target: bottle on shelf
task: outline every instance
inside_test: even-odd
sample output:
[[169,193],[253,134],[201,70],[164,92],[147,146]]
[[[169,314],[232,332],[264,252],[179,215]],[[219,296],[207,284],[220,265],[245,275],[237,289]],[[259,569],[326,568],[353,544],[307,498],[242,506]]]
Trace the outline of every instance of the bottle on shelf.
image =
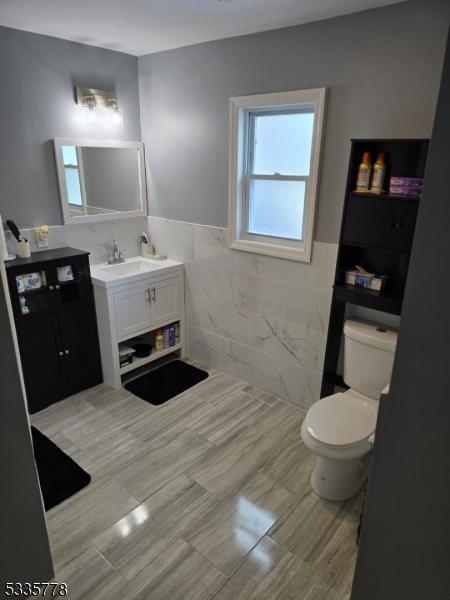
[[161,329],[158,329],[155,334],[155,347],[156,351],[160,351],[164,349],[164,337],[162,332]]
[[19,296],[20,305],[21,309],[21,313],[24,315],[29,313],[30,311],[29,307],[27,305],[26,298],[23,296]]
[[384,153],[379,153],[373,168],[372,182],[371,183],[370,192],[373,193],[380,194],[384,192],[383,188],[386,170],[386,166],[384,160]]
[[169,346],[175,346],[175,325],[173,324],[172,323],[169,327]]
[[165,349],[169,348],[170,344],[169,343],[169,327],[167,326],[166,325],[163,329],[163,343],[164,349]]
[[369,190],[370,180],[372,168],[371,161],[371,156],[369,152],[364,152],[361,163],[359,166],[356,187],[356,192],[368,192]]
[[175,324],[175,345],[178,345],[180,342],[180,326],[178,322],[176,323]]

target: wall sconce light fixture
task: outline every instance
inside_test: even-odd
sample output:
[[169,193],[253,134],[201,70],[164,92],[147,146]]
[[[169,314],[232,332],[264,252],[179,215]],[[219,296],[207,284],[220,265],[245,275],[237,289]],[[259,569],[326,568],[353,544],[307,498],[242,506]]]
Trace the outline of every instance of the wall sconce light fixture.
[[112,111],[113,112],[112,117],[112,122],[117,125],[121,124],[122,118],[119,109],[117,98],[116,98],[109,100],[109,107]]
[[90,122],[96,122],[96,108],[105,108],[111,111],[111,119],[113,123],[117,125],[121,123],[122,119],[120,112],[118,100],[114,92],[77,86],[75,89],[75,100],[78,105],[88,109],[88,113],[87,117]]
[[90,122],[92,123],[96,121],[96,116],[95,109],[96,105],[95,96],[91,95],[93,96],[87,96],[85,100],[88,108],[88,113],[87,117]]

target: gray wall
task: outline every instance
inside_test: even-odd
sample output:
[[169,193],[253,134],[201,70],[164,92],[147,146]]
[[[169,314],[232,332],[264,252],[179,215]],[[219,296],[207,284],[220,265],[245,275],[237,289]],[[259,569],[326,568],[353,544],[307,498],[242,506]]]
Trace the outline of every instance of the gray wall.
[[450,144],[450,47],[449,43],[425,178],[424,193],[419,212],[411,262],[403,306],[399,339],[389,396],[381,401],[376,434],[376,440],[353,591],[351,600],[448,600],[450,596],[450,441],[450,315],[449,310],[450,282],[446,274],[446,260],[450,255],[450,238],[447,230],[450,219],[450,205],[448,194],[441,192],[450,188],[449,150]]
[[450,13],[449,0],[414,0],[405,3],[330,20],[252,35],[211,42],[139,58],[139,71],[142,131],[148,160],[149,209],[150,215],[218,226],[227,226],[228,150],[228,100],[230,96],[326,86],[329,90],[316,235],[317,240],[335,242],[338,238],[351,137],[430,137]]
[[[137,67],[137,59],[133,56],[49,37],[0,27],[0,80],[1,84],[0,107],[0,212],[4,220],[11,217],[21,227],[29,227],[43,224],[56,225],[62,221],[51,140],[55,137],[81,137],[129,140],[140,140],[140,130]],[[74,102],[73,85],[116,90],[124,117],[123,128],[112,125],[109,120],[90,124]]]
[[[1,379],[0,412],[0,479],[1,483],[0,506],[0,588],[3,596],[5,582],[48,581],[53,577],[53,567],[50,552],[44,514],[32,447],[27,413],[20,383],[19,372],[8,313],[5,292],[6,285],[6,275],[4,281],[0,276],[0,329],[2,336],[0,347],[0,373]],[[5,269],[3,265],[1,271],[3,277]]]

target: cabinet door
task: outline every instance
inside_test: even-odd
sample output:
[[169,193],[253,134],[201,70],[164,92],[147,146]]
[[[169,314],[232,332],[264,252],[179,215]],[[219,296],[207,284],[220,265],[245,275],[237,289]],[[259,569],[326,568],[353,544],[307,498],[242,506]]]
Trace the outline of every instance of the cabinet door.
[[57,315],[45,315],[29,320],[18,328],[19,345],[28,403],[30,414],[40,410],[64,397],[65,386],[64,375],[64,359],[62,353],[62,346],[59,331]]
[[133,334],[138,333],[151,326],[150,311],[150,304],[149,285],[140,285],[121,292],[117,292],[114,296],[114,301],[116,321],[116,329],[118,339],[125,339],[133,336]]
[[347,205],[343,234],[343,242],[409,251],[412,243],[418,207],[418,203],[414,201],[388,198],[350,196]]
[[402,201],[396,200],[396,206],[395,221],[391,225],[395,232],[395,247],[401,250],[411,250],[413,242],[418,210],[418,202],[412,201]]
[[42,265],[34,268],[23,268],[12,271],[8,276],[11,299],[15,317],[17,322],[21,323],[34,317],[55,312],[55,287],[52,277],[51,269],[42,267]]
[[81,306],[69,311],[65,311],[59,315],[66,378],[66,395],[70,395],[99,383],[102,381],[96,322],[91,309]]
[[53,264],[53,278],[55,282],[54,289],[58,312],[69,311],[80,304],[91,301],[91,283],[90,278],[89,263],[87,257],[74,257],[67,260],[60,260]]
[[172,321],[176,321],[180,318],[181,306],[181,283],[180,276],[150,283],[151,313],[151,325],[154,326]]

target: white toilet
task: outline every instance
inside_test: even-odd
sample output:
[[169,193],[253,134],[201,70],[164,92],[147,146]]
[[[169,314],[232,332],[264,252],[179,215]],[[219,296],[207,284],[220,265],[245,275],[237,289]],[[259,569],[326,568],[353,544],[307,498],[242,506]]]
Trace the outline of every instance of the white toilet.
[[312,488],[319,496],[328,500],[337,501],[349,498],[357,493],[367,477],[368,455],[372,448],[377,417],[379,397],[389,383],[391,375],[397,338],[397,334],[378,325],[371,323],[347,320],[344,327],[344,380],[350,389],[343,393],[337,393],[319,400],[308,411],[302,426],[302,438],[306,446],[317,455],[316,463],[311,478]]

